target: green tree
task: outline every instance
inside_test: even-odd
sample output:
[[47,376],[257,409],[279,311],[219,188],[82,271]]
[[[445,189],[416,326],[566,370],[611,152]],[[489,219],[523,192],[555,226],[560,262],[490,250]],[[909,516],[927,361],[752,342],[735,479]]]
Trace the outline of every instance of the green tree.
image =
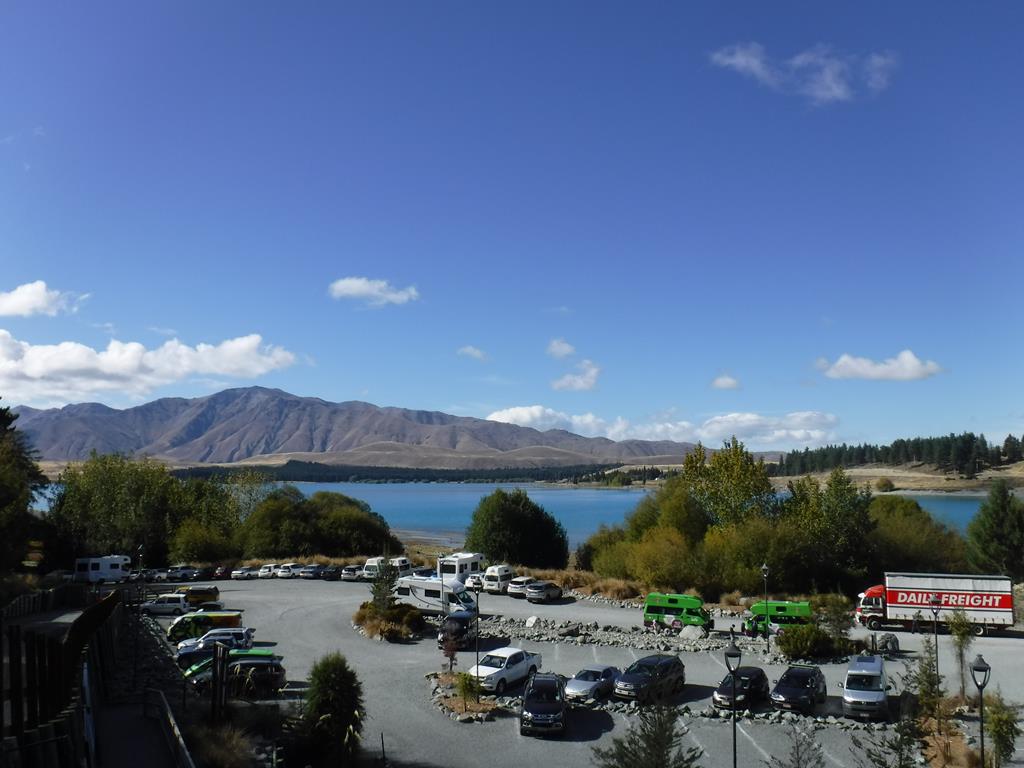
[[305,732],[312,748],[304,761],[294,761],[304,765],[308,762],[317,766],[335,766],[345,764],[357,753],[364,718],[361,683],[341,653],[333,652],[317,660],[309,673],[309,685],[306,691],[304,712]]
[[0,407],[0,543],[0,569],[9,570],[22,560],[26,550],[30,531],[33,526],[34,519],[29,511],[34,493],[47,483],[36,462],[36,455],[24,433],[14,426],[18,416],[6,407]]
[[457,692],[462,699],[464,708],[464,712],[468,710],[468,702],[470,698],[475,698],[478,694],[480,690],[480,682],[477,677],[466,672],[461,672],[457,674],[455,683]]
[[993,749],[993,765],[998,768],[1013,759],[1016,749],[1016,741],[1021,734],[1021,730],[1016,709],[1006,704],[998,690],[994,695],[989,693],[986,697],[986,725]]
[[909,717],[901,717],[891,731],[891,735],[874,740],[862,740],[855,736],[851,738],[856,751],[856,759],[859,768],[916,768],[919,751],[920,730],[916,721]]
[[773,516],[777,508],[777,498],[763,460],[754,458],[735,436],[720,449],[707,458],[705,449],[700,444],[685,457],[681,477],[696,501],[705,512],[710,522],[717,525],[739,522],[752,515]]
[[204,524],[199,519],[189,518],[179,525],[172,538],[169,553],[169,559],[176,562],[211,563],[235,557],[238,553],[235,543],[230,536],[215,528]]
[[608,526],[601,524],[596,532],[591,535],[586,541],[577,548],[575,555],[576,567],[581,570],[597,570],[594,561],[596,554],[607,549],[617,543],[625,540],[626,534],[622,527],[616,526]]
[[483,552],[490,561],[502,561],[540,568],[564,568],[568,561],[568,539],[564,528],[557,520],[529,498],[525,491],[517,489],[510,492],[499,488],[481,500],[475,511],[466,535],[465,546],[468,550]]
[[703,539],[709,524],[708,515],[692,492],[686,480],[680,475],[667,480],[662,487],[655,492],[647,495],[639,502],[634,510],[626,519],[626,527],[628,538],[638,541],[648,529],[658,526],[677,529],[689,542],[699,542]]
[[967,559],[971,566],[982,572],[1005,574],[1018,581],[1024,578],[1024,502],[1014,496],[1006,480],[998,479],[994,483],[985,501],[967,527]]
[[873,497],[868,508],[874,527],[870,534],[870,549],[874,555],[875,561],[872,571],[880,576],[884,570],[911,572],[961,573],[967,570],[964,538],[955,530],[936,520],[914,500],[901,496],[890,495]]
[[384,617],[395,602],[394,594],[397,586],[398,576],[397,569],[385,560],[378,569],[376,574],[370,586],[372,604],[378,616]]
[[703,753],[699,748],[683,748],[682,741],[686,732],[679,722],[679,714],[675,708],[664,706],[654,706],[641,711],[638,724],[622,736],[614,738],[609,748],[594,747],[594,765],[598,768],[697,768]]
[[960,692],[960,700],[966,700],[966,672],[968,651],[973,641],[973,628],[971,622],[962,608],[957,608],[949,613],[946,621],[953,643],[958,665]]

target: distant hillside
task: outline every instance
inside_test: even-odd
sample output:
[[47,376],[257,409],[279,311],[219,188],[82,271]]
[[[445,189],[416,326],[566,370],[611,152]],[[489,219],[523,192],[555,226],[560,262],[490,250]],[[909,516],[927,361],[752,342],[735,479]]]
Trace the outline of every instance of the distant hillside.
[[355,402],[333,403],[316,398],[299,397],[276,389],[254,387],[232,389],[196,399],[166,398],[120,411],[94,402],[44,410],[18,406],[18,427],[26,432],[44,460],[67,461],[86,459],[91,451],[155,457],[179,464],[220,463],[282,463],[293,460],[356,466],[483,469],[513,467],[579,466],[600,464],[679,463],[694,444],[668,441],[621,441],[585,437],[562,430],[542,431],[499,422]]

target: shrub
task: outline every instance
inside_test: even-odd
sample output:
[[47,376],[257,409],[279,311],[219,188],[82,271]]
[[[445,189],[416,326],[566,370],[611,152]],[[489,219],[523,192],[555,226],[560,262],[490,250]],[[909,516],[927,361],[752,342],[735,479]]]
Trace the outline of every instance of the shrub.
[[1021,729],[1018,723],[1016,710],[1005,703],[999,692],[986,696],[987,709],[986,714],[986,722],[993,746],[993,764],[998,768],[1012,759],[1016,749],[1015,745],[1017,739],[1021,734]]
[[839,594],[826,594],[816,596],[811,600],[818,623],[829,635],[833,639],[836,649],[844,649],[848,645],[849,637],[849,632],[853,624],[853,614],[851,602],[846,596]]
[[835,641],[828,633],[815,624],[787,626],[782,633],[777,636],[776,645],[782,653],[791,659],[803,659],[826,658],[836,655]]
[[877,480],[875,484],[876,490],[883,493],[892,492],[895,488],[895,486],[891,479],[883,477]]
[[310,672],[308,689],[305,696],[304,728],[305,746],[311,748],[304,761],[289,759],[288,764],[311,764],[319,766],[333,766],[346,763],[356,753],[363,721],[362,687],[355,673],[350,667],[342,654],[335,652],[316,660]]
[[727,593],[723,593],[719,598],[719,604],[726,606],[739,606],[743,605],[743,594],[738,590],[734,590]]
[[568,562],[568,539],[564,527],[540,506],[530,499],[526,492],[520,489],[509,492],[499,488],[481,500],[475,511],[466,535],[465,546],[466,550],[483,552],[492,562],[509,562],[541,568],[565,568]]
[[200,725],[188,731],[189,748],[199,764],[207,768],[248,768],[252,763],[252,742],[249,736],[237,728],[228,725],[222,726],[212,726]]
[[593,748],[594,765],[600,768],[645,768],[650,765],[662,768],[697,768],[704,750],[693,747],[684,747],[682,743],[686,733],[685,727],[681,724],[678,711],[671,707],[659,705],[641,710],[639,723],[621,736],[614,738],[609,748]]
[[464,711],[467,710],[468,699],[476,697],[480,689],[480,684],[478,678],[466,672],[461,672],[456,675],[455,687],[457,692],[463,701]]

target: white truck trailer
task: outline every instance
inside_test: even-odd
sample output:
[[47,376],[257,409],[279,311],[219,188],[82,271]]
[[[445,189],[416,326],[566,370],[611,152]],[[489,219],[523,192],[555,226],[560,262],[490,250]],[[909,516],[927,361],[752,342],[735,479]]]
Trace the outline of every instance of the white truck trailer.
[[944,624],[953,610],[962,609],[971,623],[975,634],[980,636],[992,631],[1009,627],[1015,623],[1012,585],[1009,577],[1001,575],[936,574],[885,572],[885,584],[872,586],[860,594],[860,603],[856,610],[857,621],[873,631],[887,626],[898,625],[910,630],[917,621],[923,630],[936,616],[933,609],[937,608],[937,621]]

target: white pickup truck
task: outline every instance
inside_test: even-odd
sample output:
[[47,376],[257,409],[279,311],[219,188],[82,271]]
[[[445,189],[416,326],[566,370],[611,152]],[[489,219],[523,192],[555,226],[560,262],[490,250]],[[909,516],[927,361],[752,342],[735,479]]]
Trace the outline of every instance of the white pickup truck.
[[479,665],[473,666],[467,673],[476,677],[484,690],[502,694],[508,686],[525,679],[540,669],[542,661],[540,653],[531,653],[515,647],[509,646],[491,651],[481,659]]

